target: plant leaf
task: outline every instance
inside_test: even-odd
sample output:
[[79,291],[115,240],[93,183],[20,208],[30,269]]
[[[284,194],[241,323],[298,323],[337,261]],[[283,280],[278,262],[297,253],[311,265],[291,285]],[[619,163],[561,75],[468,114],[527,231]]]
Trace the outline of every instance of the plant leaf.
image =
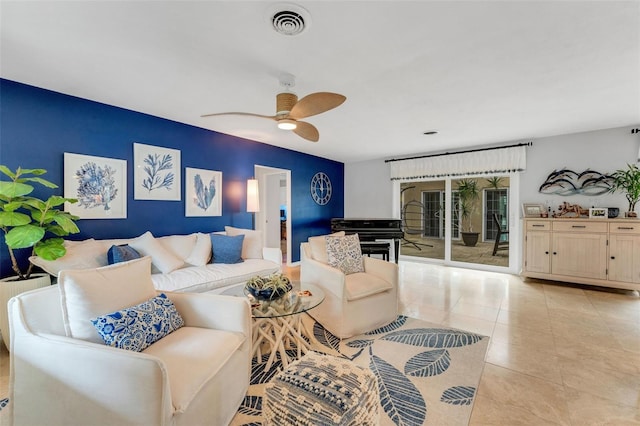
[[387,333],[387,332],[395,330],[401,327],[406,323],[407,317],[403,315],[399,315],[396,320],[386,325],[381,327],[365,333],[365,335],[371,335]]
[[66,250],[64,246],[64,240],[61,238],[49,238],[49,239],[36,243],[34,247],[35,253],[40,257],[44,259],[49,261],[58,259],[66,254]]
[[9,168],[4,165],[0,165],[0,172],[1,172],[9,177],[13,180],[15,177],[15,173],[12,172]]
[[[23,181],[36,182],[48,188],[58,188],[58,185],[55,184],[49,181],[42,178],[36,177],[30,177],[26,178],[22,178],[21,180]],[[47,172],[43,170],[38,170],[44,172],[39,174],[43,174]],[[35,171],[31,171],[32,174],[36,174],[38,173],[32,173]]]
[[381,405],[385,412],[396,425],[420,425],[424,424],[426,418],[427,410],[426,404],[421,394],[414,384],[392,365],[388,363],[381,358],[372,354],[370,364],[370,369],[377,377]]
[[30,185],[17,182],[10,182],[0,181],[0,194],[4,196],[9,198],[13,198],[26,195],[31,193],[35,189]]
[[5,242],[10,248],[15,249],[31,247],[43,238],[45,234],[45,229],[34,225],[29,224],[15,227],[8,232],[5,237]]
[[470,405],[473,401],[475,393],[475,387],[463,386],[455,386],[445,390],[441,396],[440,401],[448,404],[455,405]]
[[449,352],[444,348],[420,353],[409,359],[405,365],[404,369],[405,375],[417,377],[424,377],[435,376],[444,373],[449,368],[451,361]]
[[53,218],[54,221],[68,234],[78,233],[79,229],[73,219],[72,215],[71,215],[66,212],[57,211]]
[[446,348],[459,347],[477,343],[478,341],[482,340],[483,336],[472,333],[457,330],[433,328],[419,328],[417,329],[403,330],[391,333],[381,338],[383,340],[387,340],[419,347]]
[[26,225],[31,223],[31,217],[25,214],[19,212],[11,211],[5,212],[0,212],[0,226],[19,226]]

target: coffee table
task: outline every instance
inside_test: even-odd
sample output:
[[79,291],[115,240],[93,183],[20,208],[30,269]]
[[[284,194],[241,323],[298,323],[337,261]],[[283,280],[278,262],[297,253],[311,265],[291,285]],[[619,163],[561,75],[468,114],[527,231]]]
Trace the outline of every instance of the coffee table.
[[[281,298],[264,301],[256,299],[245,290],[244,283],[225,290],[222,294],[236,296],[246,297],[250,300],[253,321],[252,332],[253,337],[252,346],[252,356],[257,356],[260,361],[263,353],[271,352],[265,367],[265,371],[269,371],[279,354],[283,368],[287,367],[290,362],[299,358],[310,350],[310,341],[313,337],[313,333],[302,320],[302,314],[314,308],[324,301],[325,296],[323,290],[312,284],[292,282],[293,289]],[[289,356],[286,349],[295,349],[295,356]]]

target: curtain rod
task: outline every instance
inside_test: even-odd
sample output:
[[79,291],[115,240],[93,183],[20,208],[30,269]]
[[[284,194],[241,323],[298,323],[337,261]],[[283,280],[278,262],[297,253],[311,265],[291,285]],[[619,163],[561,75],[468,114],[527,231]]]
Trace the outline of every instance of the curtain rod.
[[523,146],[532,146],[532,142],[527,142],[525,143],[521,143],[510,145],[495,147],[483,148],[466,150],[462,151],[441,153],[437,154],[425,155],[404,158],[392,159],[385,160],[385,163],[392,162],[417,159],[425,158],[442,156],[458,154],[468,153],[501,149]]

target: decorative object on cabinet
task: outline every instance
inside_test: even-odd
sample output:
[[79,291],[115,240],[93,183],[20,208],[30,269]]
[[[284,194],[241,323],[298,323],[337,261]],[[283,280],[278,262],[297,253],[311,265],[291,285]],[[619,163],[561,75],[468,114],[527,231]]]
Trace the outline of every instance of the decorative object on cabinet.
[[608,218],[614,218],[618,217],[619,213],[619,208],[615,207],[608,207],[607,210],[608,214]]
[[640,199],[640,169],[634,164],[628,164],[628,169],[619,169],[614,172],[612,176],[613,178],[613,184],[610,192],[624,192],[629,204],[628,210],[625,214],[626,217],[637,217],[637,213],[634,211],[636,204]]
[[612,188],[612,176],[588,169],[580,173],[565,168],[560,170],[555,170],[548,175],[544,183],[540,186],[539,191],[541,193],[565,196],[579,194],[591,196],[604,194],[610,192]]
[[185,168],[185,216],[189,217],[196,216],[222,216],[222,211],[221,204],[222,172],[191,168]]
[[180,201],[181,197],[181,190],[180,171],[181,163],[179,150],[153,146],[138,143],[134,143],[134,200],[151,200]]
[[526,217],[532,218],[537,217],[535,218],[540,218],[545,211],[545,207],[541,204],[523,203],[522,207],[523,213],[523,217],[528,218]]
[[118,219],[127,217],[127,162],[124,160],[68,153],[64,153],[64,193],[66,198],[76,198],[80,201],[76,204],[65,203],[65,210],[81,219]]
[[312,177],[310,189],[313,200],[319,205],[326,205],[331,198],[332,194],[332,186],[331,182],[329,178],[326,174],[322,172],[318,172]]
[[472,247],[476,245],[479,237],[479,232],[473,232],[472,219],[477,209],[480,196],[480,192],[478,187],[478,183],[476,179],[463,179],[458,182],[457,192],[458,190],[458,209],[461,219],[461,236],[465,245]]
[[601,219],[608,218],[608,209],[606,208],[596,208],[594,207],[589,209],[589,218],[592,219]]
[[585,217],[589,216],[589,209],[584,208],[577,204],[571,204],[567,202],[563,202],[558,208],[558,212],[553,216],[558,218],[563,217],[572,218]]

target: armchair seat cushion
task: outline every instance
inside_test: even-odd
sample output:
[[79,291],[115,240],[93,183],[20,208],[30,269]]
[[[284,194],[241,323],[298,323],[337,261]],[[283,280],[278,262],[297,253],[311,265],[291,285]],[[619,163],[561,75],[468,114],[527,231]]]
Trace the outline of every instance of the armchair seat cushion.
[[353,301],[368,297],[375,294],[390,290],[393,288],[393,284],[373,275],[362,272],[350,274],[345,276],[345,281],[346,297],[347,301]]
[[170,379],[169,385],[174,409],[178,412],[185,412],[191,402],[205,385],[216,376],[219,371],[244,342],[245,338],[244,334],[227,331],[194,327],[182,327],[145,349],[143,353],[155,356],[163,361]]

